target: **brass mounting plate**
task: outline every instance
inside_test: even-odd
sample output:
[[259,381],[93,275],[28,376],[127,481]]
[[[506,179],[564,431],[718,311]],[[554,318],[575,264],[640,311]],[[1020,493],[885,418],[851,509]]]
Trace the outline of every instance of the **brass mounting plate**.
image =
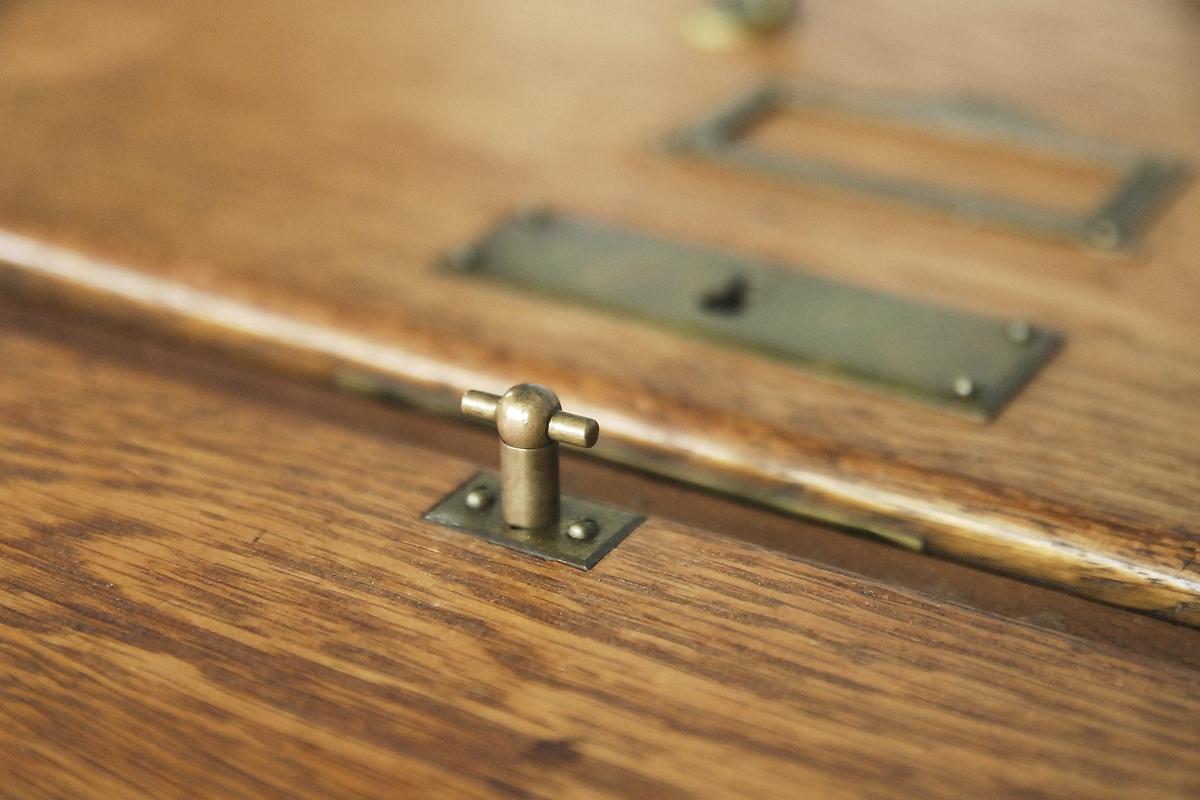
[[[1156,156],[1128,147],[1062,131],[1039,119],[979,98],[952,99],[898,96],[817,85],[782,85],[770,82],[736,98],[704,120],[668,135],[664,143],[670,152],[811,184],[858,192],[944,212],[975,222],[1017,230],[1026,234],[1079,241],[1108,251],[1131,247],[1150,220],[1191,173],[1182,161]],[[1032,153],[1044,154],[1068,162],[1097,165],[1118,175],[1111,193],[1084,211],[1063,210],[993,195],[954,189],[934,183],[879,174],[822,160],[775,152],[746,143],[743,136],[771,114],[822,111],[887,122],[915,130],[959,137]]]
[[[560,523],[541,529],[518,529],[509,527],[501,518],[499,477],[494,473],[481,472],[459,486],[425,514],[423,519],[462,531],[494,543],[549,560],[558,561],[583,570],[591,569],[644,521],[644,517],[623,510],[567,495],[562,495]],[[565,531],[572,521],[591,518],[599,528],[595,535],[583,541],[570,538]],[[483,488],[495,501],[485,508],[476,509],[469,506],[466,499],[468,492]]]
[[760,354],[977,419],[992,419],[1058,348],[1063,338],[1056,332],[1017,320],[998,319],[936,306],[688,244],[676,243],[539,209],[503,221],[480,241],[457,251],[447,259],[447,266],[466,276],[497,281],[526,290],[636,318]]

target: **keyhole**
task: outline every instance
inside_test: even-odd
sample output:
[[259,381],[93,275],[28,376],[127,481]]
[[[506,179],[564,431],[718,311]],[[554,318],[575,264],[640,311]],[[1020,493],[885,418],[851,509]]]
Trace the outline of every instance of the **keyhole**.
[[739,314],[744,311],[748,299],[749,283],[743,276],[738,275],[731,278],[719,288],[704,294],[701,298],[701,306],[704,310],[712,313],[728,315]]

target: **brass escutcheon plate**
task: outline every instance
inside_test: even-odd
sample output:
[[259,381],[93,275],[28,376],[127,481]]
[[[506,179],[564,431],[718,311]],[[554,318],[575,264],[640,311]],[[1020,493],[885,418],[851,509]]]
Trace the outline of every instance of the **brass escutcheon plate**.
[[[493,472],[480,472],[454,490],[424,515],[425,520],[447,526],[500,545],[548,560],[558,561],[583,570],[591,569],[644,521],[644,517],[623,510],[567,495],[561,497],[560,523],[540,529],[519,529],[508,526],[501,517],[499,477]],[[585,540],[576,540],[567,535],[566,529],[573,521],[589,519],[596,523],[596,534]],[[475,489],[483,489],[495,500],[485,508],[473,508],[466,502],[467,495]]]
[[1062,344],[1061,334],[1022,320],[991,317],[926,303],[691,244],[666,241],[640,233],[539,209],[504,220],[481,240],[453,253],[446,265],[466,278],[488,280],[604,311],[614,312],[788,363],[819,374],[852,381],[882,393],[904,397],[979,420],[992,419]]

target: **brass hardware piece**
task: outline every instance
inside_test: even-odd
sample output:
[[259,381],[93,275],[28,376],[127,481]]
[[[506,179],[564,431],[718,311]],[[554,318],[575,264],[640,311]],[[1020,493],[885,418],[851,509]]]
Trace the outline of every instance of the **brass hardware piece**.
[[590,449],[596,442],[600,431],[596,420],[562,411],[557,397],[548,388],[535,384],[519,384],[500,396],[471,389],[462,396],[460,407],[464,415],[495,424],[500,438],[500,476],[482,473],[453,492],[425,515],[425,519],[460,529],[522,551],[588,570],[644,519],[634,514],[559,494],[558,444],[562,442]]
[[[932,305],[689,244],[675,243],[580,219],[558,215],[544,208],[506,220],[469,248],[474,253],[471,270],[463,271],[450,261],[447,266],[470,278],[494,281],[598,309],[615,312],[736,347],[978,419],[992,419],[1058,348],[1063,338],[1054,331],[1020,320],[993,318]],[[466,413],[490,420],[493,399],[477,400],[469,393],[462,406]]]
[[691,12],[686,18],[683,30],[684,38],[694,47],[704,50],[724,50],[741,45],[755,38],[761,38],[780,32],[797,16],[798,0],[709,0],[702,7]]
[[[706,119],[669,135],[665,142],[669,152],[810,184],[862,193],[955,215],[972,222],[1008,228],[1032,235],[1072,240],[1110,251],[1128,248],[1192,171],[1185,163],[1128,147],[1062,131],[1041,120],[984,100],[905,97],[817,85],[784,85],[768,83],[730,101]],[[1032,153],[1042,153],[1067,162],[1096,165],[1119,175],[1110,194],[1090,209],[1080,212],[947,187],[931,182],[895,177],[831,163],[816,157],[809,159],[759,148],[744,141],[745,134],[771,114],[827,112],[897,124],[908,129],[958,137]]]
[[586,570],[593,567],[646,519],[621,509],[566,495],[560,497],[561,518],[552,524],[537,528],[513,528],[502,519],[499,504],[493,503],[475,509],[467,499],[480,492],[494,496],[500,492],[500,477],[494,473],[481,472],[461,485],[425,514],[425,519],[525,553]]

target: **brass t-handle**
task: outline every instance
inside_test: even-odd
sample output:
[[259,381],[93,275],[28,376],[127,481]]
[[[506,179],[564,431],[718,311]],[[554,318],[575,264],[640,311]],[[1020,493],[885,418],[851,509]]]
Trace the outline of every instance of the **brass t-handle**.
[[518,384],[501,396],[474,390],[465,392],[461,401],[461,411],[468,416],[495,423],[501,440],[501,513],[506,524],[518,528],[538,528],[557,523],[559,519],[558,443],[562,442],[582,447],[592,447],[598,439],[599,427],[596,420],[562,411],[557,397],[549,388],[536,384]]

